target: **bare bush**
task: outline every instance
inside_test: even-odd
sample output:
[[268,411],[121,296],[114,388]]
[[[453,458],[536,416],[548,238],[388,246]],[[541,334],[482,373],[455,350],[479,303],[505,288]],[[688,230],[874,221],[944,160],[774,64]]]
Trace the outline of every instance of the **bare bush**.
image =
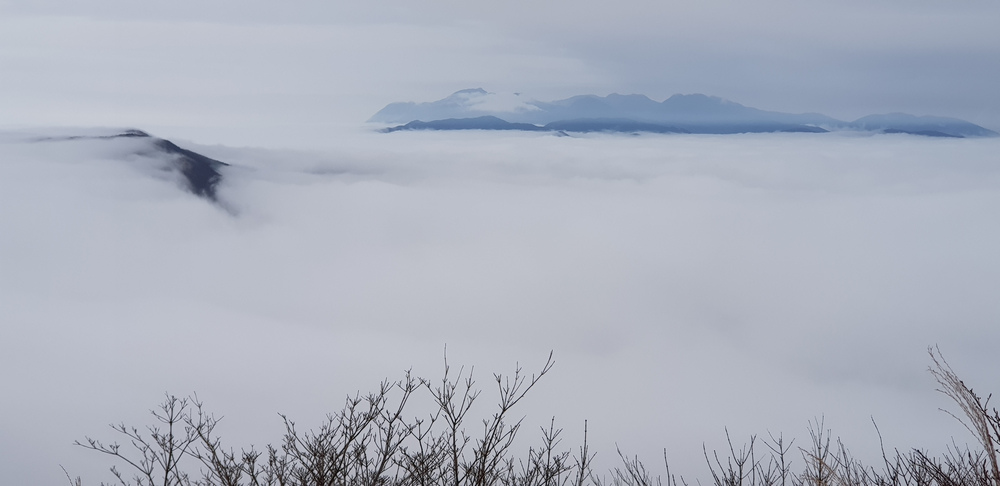
[[928,351],[934,364],[929,370],[940,386],[938,390],[953,400],[964,414],[967,420],[947,411],[976,437],[983,449],[983,455],[989,463],[989,482],[983,483],[995,486],[1000,486],[1000,468],[998,468],[998,456],[1000,456],[1000,412],[994,407],[991,412],[988,405],[991,395],[983,399],[961,380],[943,357],[939,349],[935,347],[929,347]]
[[[497,396],[495,411],[481,422],[478,435],[470,428],[469,413],[481,392],[475,385],[472,370],[460,369],[454,376],[445,357],[444,377],[438,384],[412,375],[408,370],[399,382],[383,382],[375,393],[348,396],[342,409],[330,415],[314,430],[301,431],[293,420],[282,414],[286,432],[278,446],[267,446],[266,453],[252,448],[238,451],[224,446],[214,430],[220,419],[206,412],[198,397],[179,398],[169,394],[153,415],[160,424],[143,430],[121,424],[111,427],[126,439],[126,446],[90,438],[76,444],[114,457],[132,471],[130,475],[119,470],[117,465],[111,467],[112,475],[123,485],[150,486],[253,486],[266,485],[327,486],[348,485],[371,486],[405,485],[438,486],[483,486],[497,484],[553,486],[567,484],[574,477],[580,485],[589,474],[590,454],[585,443],[573,461],[569,451],[558,450],[560,431],[553,422],[543,431],[541,447],[528,449],[528,460],[517,469],[509,453],[524,418],[512,418],[512,410],[555,364],[551,353],[539,372],[528,376],[519,365],[511,375],[494,374]],[[419,390],[427,391],[436,412],[428,417],[407,417],[407,404]]]
[[[648,486],[689,486],[686,480],[672,473],[664,450],[664,476],[654,471],[635,456],[628,456],[616,447],[621,463],[603,476],[594,474],[591,464],[595,456],[588,443],[585,421],[582,446],[565,449],[554,418],[541,430],[539,445],[518,450],[513,446],[524,419],[513,416],[513,410],[555,365],[551,353],[538,373],[527,375],[519,365],[511,375],[493,375],[496,396],[493,411],[477,422],[471,412],[483,393],[475,383],[473,369],[452,369],[445,356],[443,377],[437,381],[414,377],[408,370],[399,381],[384,381],[374,393],[349,395],[340,411],[328,415],[316,429],[302,431],[291,418],[281,415],[286,429],[278,445],[269,445],[263,450],[226,448],[214,430],[221,420],[206,411],[198,397],[180,398],[169,394],[153,413],[154,425],[142,429],[122,424],[110,426],[125,443],[107,443],[88,437],[79,446],[114,457],[117,463],[109,469],[120,485],[137,486]],[[766,440],[752,435],[747,443],[737,447],[726,430],[728,449],[721,452],[703,449],[713,486],[999,486],[1000,413],[961,380],[936,348],[928,348],[933,365],[930,369],[942,392],[958,405],[961,415],[950,413],[975,436],[981,451],[950,445],[940,458],[921,450],[886,452],[883,445],[881,468],[866,466],[852,456],[846,446],[818,419],[809,424],[810,442],[797,450],[803,464],[794,472],[791,441],[770,434]],[[426,416],[410,417],[407,406],[418,396],[428,400],[434,411]],[[71,486],[82,486],[83,481],[66,474]]]

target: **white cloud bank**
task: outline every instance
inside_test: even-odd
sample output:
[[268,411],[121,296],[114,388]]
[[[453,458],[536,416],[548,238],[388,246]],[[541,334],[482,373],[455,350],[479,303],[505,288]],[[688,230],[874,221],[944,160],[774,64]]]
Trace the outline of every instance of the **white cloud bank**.
[[223,436],[236,446],[278,441],[281,411],[308,427],[339,407],[342,396],[413,368],[418,375],[437,378],[445,342],[453,362],[476,366],[486,388],[490,372],[540,366],[550,348],[556,352],[557,367],[525,404],[527,438],[554,414],[573,442],[588,418],[594,448],[610,462],[615,444],[654,463],[665,446],[679,474],[705,478],[700,446],[723,447],[725,426],[736,439],[768,431],[803,437],[809,420],[819,415],[861,457],[876,457],[877,440],[869,416],[877,420],[889,447],[944,448],[952,436],[965,443],[964,430],[936,408],[948,405],[926,373],[926,345],[938,343],[964,379],[985,391],[994,391],[1000,284],[1000,172],[997,140],[942,140],[905,136],[795,135],[590,137],[564,138],[538,134],[346,132],[327,142],[337,150],[300,152],[185,145],[232,165],[218,194],[235,216],[156,177],[118,141],[24,143],[7,136],[0,145],[0,377],[4,387],[0,467],[10,484],[52,484],[63,480],[58,464],[97,483],[108,459],[69,445],[87,435],[111,440],[107,422],[145,423],[163,392],[196,393],[223,416]]

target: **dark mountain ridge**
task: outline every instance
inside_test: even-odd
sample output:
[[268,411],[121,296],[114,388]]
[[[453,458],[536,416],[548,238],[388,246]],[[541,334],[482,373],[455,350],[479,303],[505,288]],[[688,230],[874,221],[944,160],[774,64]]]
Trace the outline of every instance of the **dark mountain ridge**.
[[133,129],[127,129],[108,135],[77,135],[37,137],[34,141],[112,140],[117,139],[141,139],[146,142],[135,154],[165,160],[167,164],[164,170],[177,171],[182,177],[187,190],[196,195],[213,201],[217,201],[216,194],[217,187],[222,178],[221,168],[230,165],[184,148],[168,140],[154,137],[141,130]]

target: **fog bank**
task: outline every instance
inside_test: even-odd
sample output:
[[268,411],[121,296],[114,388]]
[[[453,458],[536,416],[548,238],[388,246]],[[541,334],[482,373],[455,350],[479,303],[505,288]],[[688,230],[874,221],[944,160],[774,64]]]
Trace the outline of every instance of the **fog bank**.
[[877,459],[876,420],[889,447],[942,449],[952,440],[967,442],[966,431],[937,408],[951,405],[935,391],[925,347],[938,343],[961,376],[983,393],[994,392],[1000,262],[999,140],[939,140],[902,135],[556,136],[518,133],[376,133],[348,130],[331,135],[324,150],[296,151],[177,144],[229,164],[215,204],[185,192],[119,141],[29,142],[7,133],[0,142],[0,376],[6,388],[0,438],[0,468],[14,485],[61,482],[60,463],[92,484],[106,478],[107,459],[69,445],[86,435],[111,440],[110,422],[143,425],[164,393],[196,393],[225,418],[221,435],[234,447],[278,441],[281,411],[308,427],[339,407],[344,394],[368,390],[412,367],[416,374],[438,379],[445,344],[452,363],[475,366],[485,389],[491,373],[541,366],[549,350],[555,350],[556,368],[524,403],[526,440],[554,414],[572,446],[589,419],[592,445],[605,462],[614,459],[614,445],[655,463],[665,447],[680,475],[706,478],[700,447],[722,448],[727,427],[735,439],[778,431],[805,441],[807,422],[820,415],[859,457]]

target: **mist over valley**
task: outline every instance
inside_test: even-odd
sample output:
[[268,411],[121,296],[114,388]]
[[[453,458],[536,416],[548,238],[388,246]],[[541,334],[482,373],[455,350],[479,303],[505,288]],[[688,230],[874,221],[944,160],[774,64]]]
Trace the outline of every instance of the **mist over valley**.
[[613,460],[613,443],[652,459],[665,446],[675,467],[696,478],[702,471],[701,443],[722,448],[726,426],[734,437],[776,430],[797,437],[819,415],[863,457],[877,457],[871,420],[874,416],[889,445],[939,447],[943,438],[959,434],[926,372],[926,345],[939,343],[968,381],[990,386],[991,369],[967,365],[993,357],[998,264],[997,138],[945,139],[896,134],[590,135],[563,137],[527,132],[399,132],[391,136],[360,128],[337,135],[337,150],[301,151],[213,146],[174,140],[170,144],[219,163],[215,200],[196,196],[173,166],[177,154],[149,150],[153,137],[121,137],[115,129],[74,139],[5,134],[0,167],[0,301],[5,313],[0,360],[10,401],[3,422],[3,468],[21,483],[60,478],[50,459],[87,478],[102,478],[106,468],[70,441],[99,433],[104,422],[140,423],[164,392],[195,393],[225,416],[225,436],[236,445],[274,441],[281,428],[278,411],[309,425],[337,407],[346,393],[364,391],[410,367],[423,376],[436,376],[446,343],[450,361],[490,373],[539,362],[553,349],[558,365],[520,409],[533,429],[554,415],[571,441],[579,438],[584,419],[603,462]]

